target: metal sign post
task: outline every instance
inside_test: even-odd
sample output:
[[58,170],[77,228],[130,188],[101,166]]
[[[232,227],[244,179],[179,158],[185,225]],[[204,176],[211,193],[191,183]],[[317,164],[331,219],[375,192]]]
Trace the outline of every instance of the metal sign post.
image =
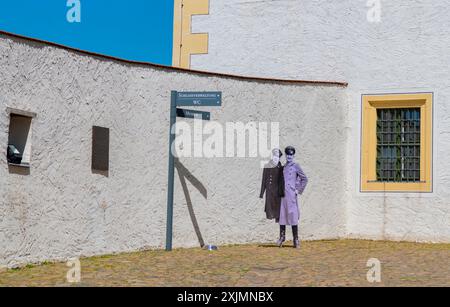
[[210,113],[201,111],[182,109],[177,109],[177,106],[221,106],[222,100],[222,92],[183,92],[171,91],[170,115],[169,150],[168,182],[167,203],[166,241],[166,251],[172,251],[173,225],[173,208],[174,186],[174,156],[172,150],[172,145],[175,139],[175,129],[176,117],[193,118],[198,118],[204,120],[210,120]]
[[172,243],[173,215],[173,208],[174,174],[174,156],[172,150],[172,145],[175,139],[175,135],[176,111],[176,99],[177,91],[171,91],[170,117],[169,136],[169,155],[168,178],[168,183],[167,206],[167,211],[166,234],[166,251],[172,250]]

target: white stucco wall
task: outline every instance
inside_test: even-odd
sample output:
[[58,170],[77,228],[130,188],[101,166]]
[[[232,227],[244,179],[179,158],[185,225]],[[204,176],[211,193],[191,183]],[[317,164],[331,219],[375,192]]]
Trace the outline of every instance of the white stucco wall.
[[[439,242],[450,242],[450,126],[449,47],[450,9],[445,1],[382,1],[381,23],[368,23],[366,1],[310,1],[210,0],[210,15],[193,17],[193,32],[209,32],[209,54],[192,56],[192,69],[265,77],[347,81],[349,88],[250,81],[180,72],[116,62],[0,35],[0,144],[7,145],[9,121],[6,106],[38,113],[33,123],[31,167],[29,176],[9,171],[5,155],[0,155],[0,265],[14,266],[21,263],[164,246],[166,210],[168,115],[169,90],[219,90],[224,92],[224,107],[212,111],[212,118],[222,123],[229,121],[280,121],[282,146],[293,144],[299,149],[298,160],[311,180],[302,200],[301,235],[305,240],[342,237]],[[367,194],[359,192],[360,164],[361,94],[434,92],[433,143],[433,193],[421,194]],[[217,244],[273,241],[277,234],[277,225],[264,219],[263,202],[258,199],[261,172],[258,159],[183,159],[182,163],[207,189],[207,200],[188,182],[194,215],[205,243]],[[198,240],[178,176],[175,173],[174,247],[198,246]],[[111,127],[110,162],[109,178],[91,171],[91,125]]]
[[[381,0],[381,22],[371,24],[367,18],[368,8],[365,0],[351,0],[339,1],[317,0],[306,1],[290,0],[267,1],[255,0],[210,0],[210,15],[193,17],[193,32],[209,32],[209,54],[192,56],[192,68],[204,70],[258,76],[301,79],[338,80],[349,82],[347,96],[348,119],[345,129],[347,137],[346,196],[347,233],[348,237],[436,242],[450,242],[450,159],[448,153],[450,149],[450,73],[448,69],[450,58],[448,50],[450,43],[450,7],[447,1],[405,0],[393,1]],[[361,95],[377,93],[406,93],[410,92],[434,92],[433,143],[433,194],[364,194],[359,191],[360,171],[360,147]]]
[[[164,247],[165,235],[170,90],[218,90],[223,92],[223,106],[212,110],[212,118],[220,122],[280,122],[282,147],[291,144],[298,146],[298,159],[310,181],[302,200],[302,221],[300,232],[303,239],[336,238],[345,234],[345,197],[341,179],[345,176],[345,87],[257,81],[190,73],[108,60],[0,34],[0,143],[7,148],[9,121],[7,107],[36,112],[32,124],[31,170],[27,174],[8,167],[5,154],[0,155],[0,265],[14,266],[23,263],[88,255]],[[217,244],[253,242],[272,242],[278,237],[278,226],[265,218],[263,201],[258,198],[262,171],[259,158],[235,158],[205,159],[181,158],[182,164],[207,188],[206,200],[191,183],[187,183],[195,217],[205,243]],[[174,247],[200,246],[179,178],[175,173]],[[108,177],[91,171],[91,137],[93,124],[110,128],[110,168]]]

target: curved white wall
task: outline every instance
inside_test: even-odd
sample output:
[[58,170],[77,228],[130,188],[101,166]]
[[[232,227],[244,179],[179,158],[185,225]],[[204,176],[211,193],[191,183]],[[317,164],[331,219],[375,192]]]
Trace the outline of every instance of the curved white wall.
[[[21,263],[155,247],[164,248],[165,234],[170,90],[218,90],[223,92],[223,106],[212,110],[212,119],[221,122],[280,122],[282,146],[295,145],[298,149],[298,159],[310,180],[302,201],[301,237],[305,239],[336,238],[345,234],[345,201],[342,180],[345,176],[345,88],[340,86],[246,80],[190,73],[113,61],[0,34],[0,142],[6,150],[9,121],[7,107],[31,111],[37,114],[32,123],[31,169],[29,175],[19,174],[7,167],[6,155],[0,155],[0,265],[14,266]],[[265,220],[263,201],[258,198],[262,171],[259,158],[236,158],[204,159],[182,158],[181,162],[206,189],[207,199],[187,181],[194,216],[205,243],[217,244],[255,242],[272,242],[277,238],[278,229],[274,222]],[[175,174],[174,247],[200,246],[180,181]],[[91,172],[91,131],[93,124],[110,128],[110,169],[108,177]]]

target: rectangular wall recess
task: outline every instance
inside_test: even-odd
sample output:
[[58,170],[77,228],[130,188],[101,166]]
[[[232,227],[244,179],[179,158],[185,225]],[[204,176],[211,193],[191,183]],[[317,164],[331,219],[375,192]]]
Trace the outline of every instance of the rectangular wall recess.
[[93,126],[92,131],[92,170],[103,171],[109,171],[109,128],[100,127],[96,126]]

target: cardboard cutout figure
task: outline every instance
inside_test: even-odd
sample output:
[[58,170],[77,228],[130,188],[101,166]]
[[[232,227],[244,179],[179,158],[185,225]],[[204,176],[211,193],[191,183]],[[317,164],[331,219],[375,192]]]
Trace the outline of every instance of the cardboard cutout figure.
[[261,187],[260,198],[263,198],[265,192],[266,195],[265,206],[265,211],[267,219],[274,219],[278,223],[280,215],[281,198],[284,196],[284,191],[283,168],[279,158],[283,155],[279,149],[274,149],[272,152],[272,157],[271,161],[266,164],[264,168],[263,173]]
[[285,240],[285,235],[286,225],[291,225],[292,227],[294,247],[298,248],[300,244],[298,237],[298,226],[300,215],[297,196],[302,194],[307,184],[308,180],[299,164],[294,162],[295,148],[289,145],[285,150],[286,156],[286,163],[283,169],[283,174],[285,185],[285,192],[281,203],[279,224],[280,222],[280,238],[277,243],[280,248]]

